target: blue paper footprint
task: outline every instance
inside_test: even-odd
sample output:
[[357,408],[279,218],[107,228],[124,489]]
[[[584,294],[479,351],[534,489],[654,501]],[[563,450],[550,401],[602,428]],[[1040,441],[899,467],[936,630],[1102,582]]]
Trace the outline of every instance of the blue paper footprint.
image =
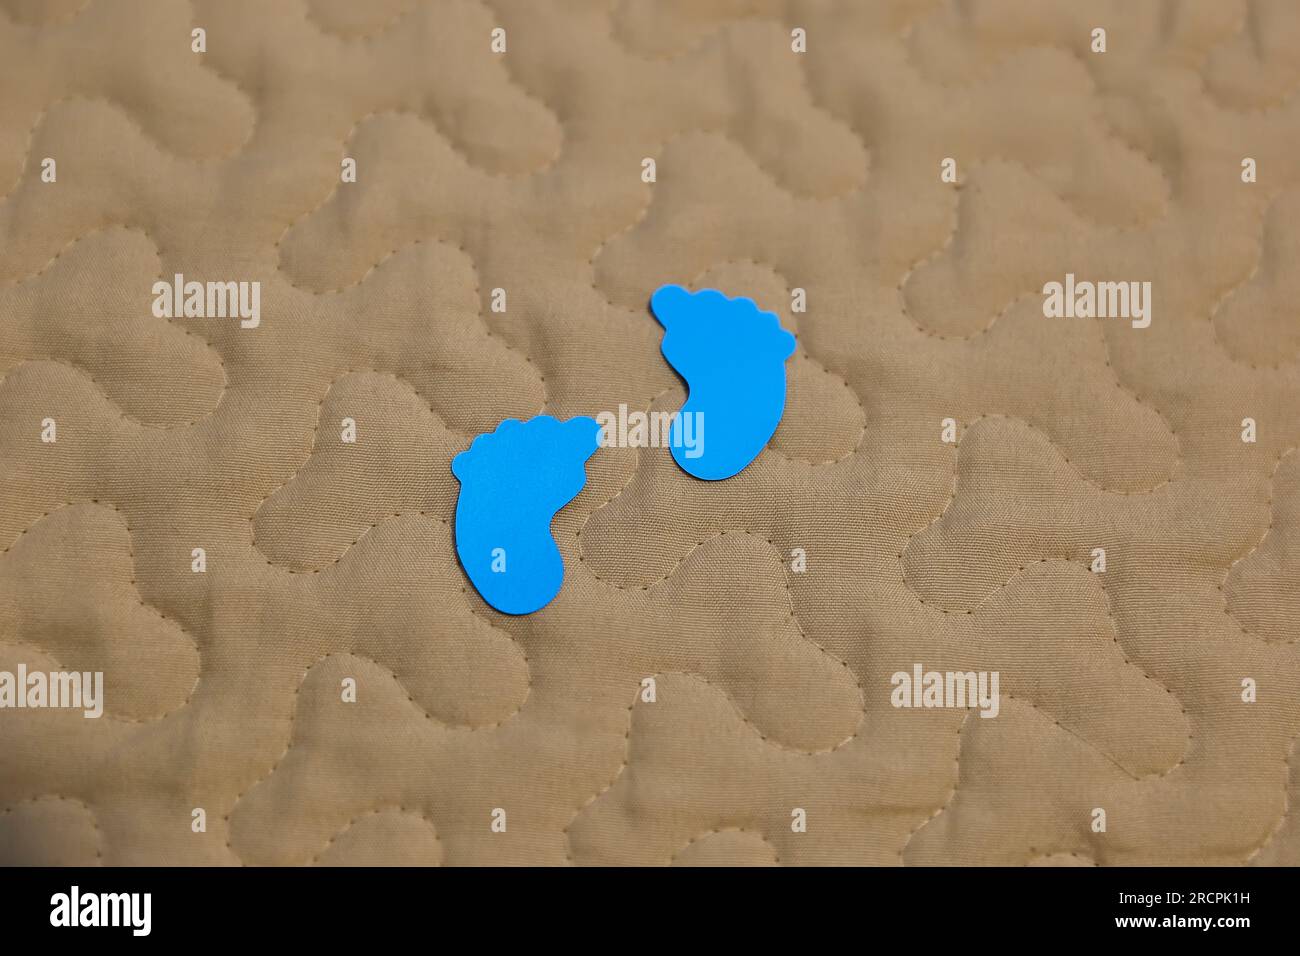
[[544,607],[559,593],[564,577],[563,560],[549,528],[554,514],[579,494],[586,482],[585,464],[597,448],[599,426],[591,417],[576,417],[564,422],[543,414],[524,422],[506,418],[493,432],[481,434],[451,462],[452,471],[461,484],[455,515],[455,541],[458,558],[477,591],[489,605],[507,614],[524,615]]
[[697,478],[711,480],[730,478],[745,468],[767,444],[777,428],[784,409],[786,390],[785,360],[795,351],[795,337],[781,326],[776,314],[760,310],[750,298],[730,298],[713,289],[692,293],[678,285],[664,285],[651,298],[651,309],[666,331],[660,348],[667,360],[687,382],[689,395],[678,416],[685,418],[674,438],[696,436],[700,439],[693,448],[689,441],[672,441],[672,453],[679,466]]

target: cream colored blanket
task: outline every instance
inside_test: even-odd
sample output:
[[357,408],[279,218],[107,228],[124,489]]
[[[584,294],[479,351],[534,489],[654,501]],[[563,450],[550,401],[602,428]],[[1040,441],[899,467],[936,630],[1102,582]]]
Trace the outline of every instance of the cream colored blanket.
[[[0,672],[48,682],[43,705],[0,707],[0,863],[209,864],[972,864],[1295,863],[1300,861],[1300,649],[1300,6],[1287,0],[901,2],[410,0],[0,0]],[[589,461],[587,487],[553,524],[568,570],[561,596],[538,614],[510,619],[482,604],[454,558],[452,456],[504,418],[678,408],[685,398],[646,300],[665,281],[752,296],[797,334],[785,416],[770,446],[742,475],[718,484],[690,479],[663,449],[604,448]],[[157,284],[203,283],[201,315],[161,305]],[[998,681],[995,705],[954,701],[951,674]],[[1070,283],[1073,317],[1043,287]]]

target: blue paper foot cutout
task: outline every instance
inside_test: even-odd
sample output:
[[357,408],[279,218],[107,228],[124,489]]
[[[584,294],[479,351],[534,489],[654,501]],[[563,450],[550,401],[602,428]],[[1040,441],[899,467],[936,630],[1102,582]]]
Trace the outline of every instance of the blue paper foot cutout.
[[599,425],[590,417],[576,417],[564,422],[543,414],[524,422],[510,418],[501,422],[494,432],[481,434],[451,462],[452,470],[461,486],[456,508],[454,533],[458,557],[475,588],[487,603],[503,613],[518,615],[531,613],[545,606],[559,593],[564,577],[563,560],[549,528],[554,514],[579,494],[586,482],[585,463],[596,450]]
[[795,337],[781,326],[776,314],[760,310],[750,298],[730,298],[713,289],[692,293],[678,285],[664,285],[651,296],[651,309],[666,331],[660,348],[667,360],[686,381],[690,393],[680,412],[685,431],[694,426],[696,435],[708,437],[692,447],[682,442],[672,441],[672,455],[682,469],[699,479],[714,480],[729,478],[744,469],[768,443],[777,428],[784,409],[786,390],[785,360],[795,351]]

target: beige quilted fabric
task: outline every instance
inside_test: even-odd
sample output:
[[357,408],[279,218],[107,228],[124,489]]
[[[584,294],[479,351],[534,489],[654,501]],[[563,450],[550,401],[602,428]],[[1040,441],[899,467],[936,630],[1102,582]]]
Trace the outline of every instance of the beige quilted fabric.
[[[374,0],[0,0],[0,668],[103,670],[106,714],[96,721],[67,710],[0,709],[0,862],[139,864],[1079,864],[1300,862],[1300,652],[1300,6],[1290,1],[808,0]],[[684,386],[663,359],[647,296],[666,281],[751,295],[798,335],[785,417],[770,447],[738,478],[706,484],[683,475],[664,450],[602,449],[589,463],[587,489],[554,521],[568,576],[556,602],[525,619],[497,615],[469,587],[452,551],[453,455],[503,418],[680,405]],[[1001,713],[891,707],[890,674],[914,666],[1000,672]],[[1041,288],[1066,276],[1152,282],[1152,323],[1043,317]],[[154,317],[152,283],[186,279],[261,282],[261,321]]]

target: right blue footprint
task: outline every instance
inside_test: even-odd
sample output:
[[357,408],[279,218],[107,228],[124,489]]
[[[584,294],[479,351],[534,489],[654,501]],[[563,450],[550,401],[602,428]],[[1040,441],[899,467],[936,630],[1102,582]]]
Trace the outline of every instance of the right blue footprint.
[[666,359],[686,381],[689,395],[679,414],[687,433],[696,435],[696,443],[671,442],[672,455],[682,470],[703,480],[728,479],[743,470],[769,442],[783,415],[786,393],[785,362],[795,350],[795,339],[772,312],[761,311],[751,298],[730,298],[713,289],[692,293],[679,285],[664,285],[651,296],[651,310],[665,329],[661,349]]

